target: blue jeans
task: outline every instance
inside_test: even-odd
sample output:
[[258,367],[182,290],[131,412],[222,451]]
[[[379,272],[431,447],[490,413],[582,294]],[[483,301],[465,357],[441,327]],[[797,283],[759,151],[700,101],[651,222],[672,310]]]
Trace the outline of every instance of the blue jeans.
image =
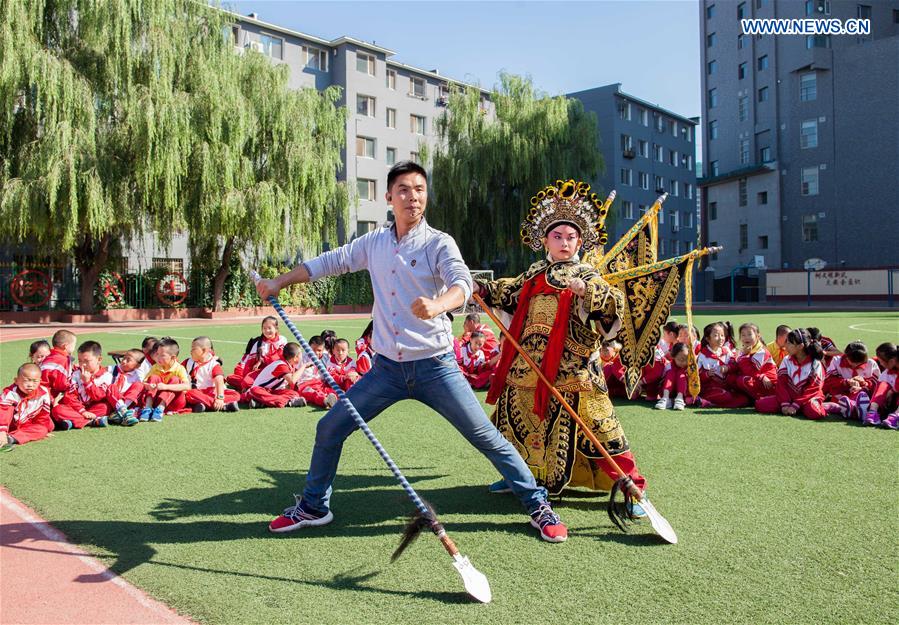
[[[416,399],[442,415],[493,464],[528,512],[536,510],[547,498],[546,489],[537,486],[535,479],[519,454],[489,420],[450,352],[444,355],[406,362],[397,362],[380,355],[375,356],[372,369],[349,389],[347,396],[367,423],[393,404],[405,399]],[[336,404],[317,424],[316,438],[303,496],[304,506],[319,513],[328,510],[331,493],[344,441],[358,427],[342,400]]]

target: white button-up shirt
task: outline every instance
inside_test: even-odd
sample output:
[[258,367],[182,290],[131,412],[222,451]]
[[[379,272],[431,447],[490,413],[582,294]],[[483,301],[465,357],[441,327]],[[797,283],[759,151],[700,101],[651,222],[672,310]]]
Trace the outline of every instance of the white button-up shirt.
[[436,298],[454,286],[460,286],[467,300],[472,294],[472,279],[452,236],[430,227],[423,220],[401,239],[397,240],[395,226],[383,227],[368,233],[335,250],[327,252],[304,263],[311,280],[367,269],[370,273],[374,296],[372,344],[375,352],[395,361],[411,361],[444,354],[452,350],[453,341],[452,324],[445,312],[430,320],[418,319],[411,311],[411,304],[419,297]]

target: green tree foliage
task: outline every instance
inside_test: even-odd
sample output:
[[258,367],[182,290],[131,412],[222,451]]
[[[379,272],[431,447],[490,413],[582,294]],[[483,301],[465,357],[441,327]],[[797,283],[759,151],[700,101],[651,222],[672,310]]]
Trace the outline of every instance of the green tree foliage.
[[502,73],[499,86],[489,95],[496,115],[487,114],[482,106],[480,92],[472,87],[451,93],[446,114],[436,121],[441,141],[433,155],[432,186],[433,197],[428,210],[430,223],[455,235],[466,262],[473,268],[489,267],[497,261],[508,275],[521,271],[535,258],[520,242],[520,225],[529,207],[529,198],[546,185],[560,179],[592,180],[602,165],[602,156],[597,150],[597,134],[595,114],[585,112],[580,101],[559,96],[551,97],[536,90],[529,79]]
[[274,66],[266,56],[252,50],[238,56],[230,50],[211,49],[205,52],[212,57],[202,66],[221,68],[218,72],[199,71],[188,80],[193,100],[192,145],[189,171],[186,181],[186,217],[192,240],[193,264],[213,271],[213,308],[220,311],[225,280],[230,272],[232,255],[247,252],[258,257],[281,256],[286,248],[292,251],[291,255],[321,252],[321,241],[337,239],[337,222],[345,223],[348,200],[345,186],[335,179],[341,165],[340,150],[345,144],[346,110],[335,105],[340,95],[338,88],[293,90],[288,88],[288,66]]

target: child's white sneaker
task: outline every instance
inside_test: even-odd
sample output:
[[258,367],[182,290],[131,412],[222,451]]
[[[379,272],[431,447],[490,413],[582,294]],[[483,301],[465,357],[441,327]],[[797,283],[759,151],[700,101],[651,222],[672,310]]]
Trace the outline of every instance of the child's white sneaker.
[[662,397],[657,401],[655,405],[655,409],[660,410],[666,410],[669,406],[669,401],[667,397]]
[[685,402],[682,396],[677,396],[673,401],[673,409],[676,410],[681,410],[681,411],[685,409]]

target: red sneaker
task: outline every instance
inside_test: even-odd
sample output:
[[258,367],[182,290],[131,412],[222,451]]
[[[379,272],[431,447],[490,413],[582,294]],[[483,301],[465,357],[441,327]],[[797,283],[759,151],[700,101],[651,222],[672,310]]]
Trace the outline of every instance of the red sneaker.
[[276,533],[282,533],[291,531],[305,527],[326,525],[332,521],[334,517],[332,512],[328,511],[323,513],[309,510],[304,508],[300,497],[296,496],[296,504],[285,509],[283,514],[271,521],[269,525],[269,531]]
[[567,527],[561,522],[560,518],[552,509],[548,502],[543,502],[538,509],[530,514],[531,518],[530,523],[533,527],[539,529],[543,539],[550,542],[564,542],[568,536]]

